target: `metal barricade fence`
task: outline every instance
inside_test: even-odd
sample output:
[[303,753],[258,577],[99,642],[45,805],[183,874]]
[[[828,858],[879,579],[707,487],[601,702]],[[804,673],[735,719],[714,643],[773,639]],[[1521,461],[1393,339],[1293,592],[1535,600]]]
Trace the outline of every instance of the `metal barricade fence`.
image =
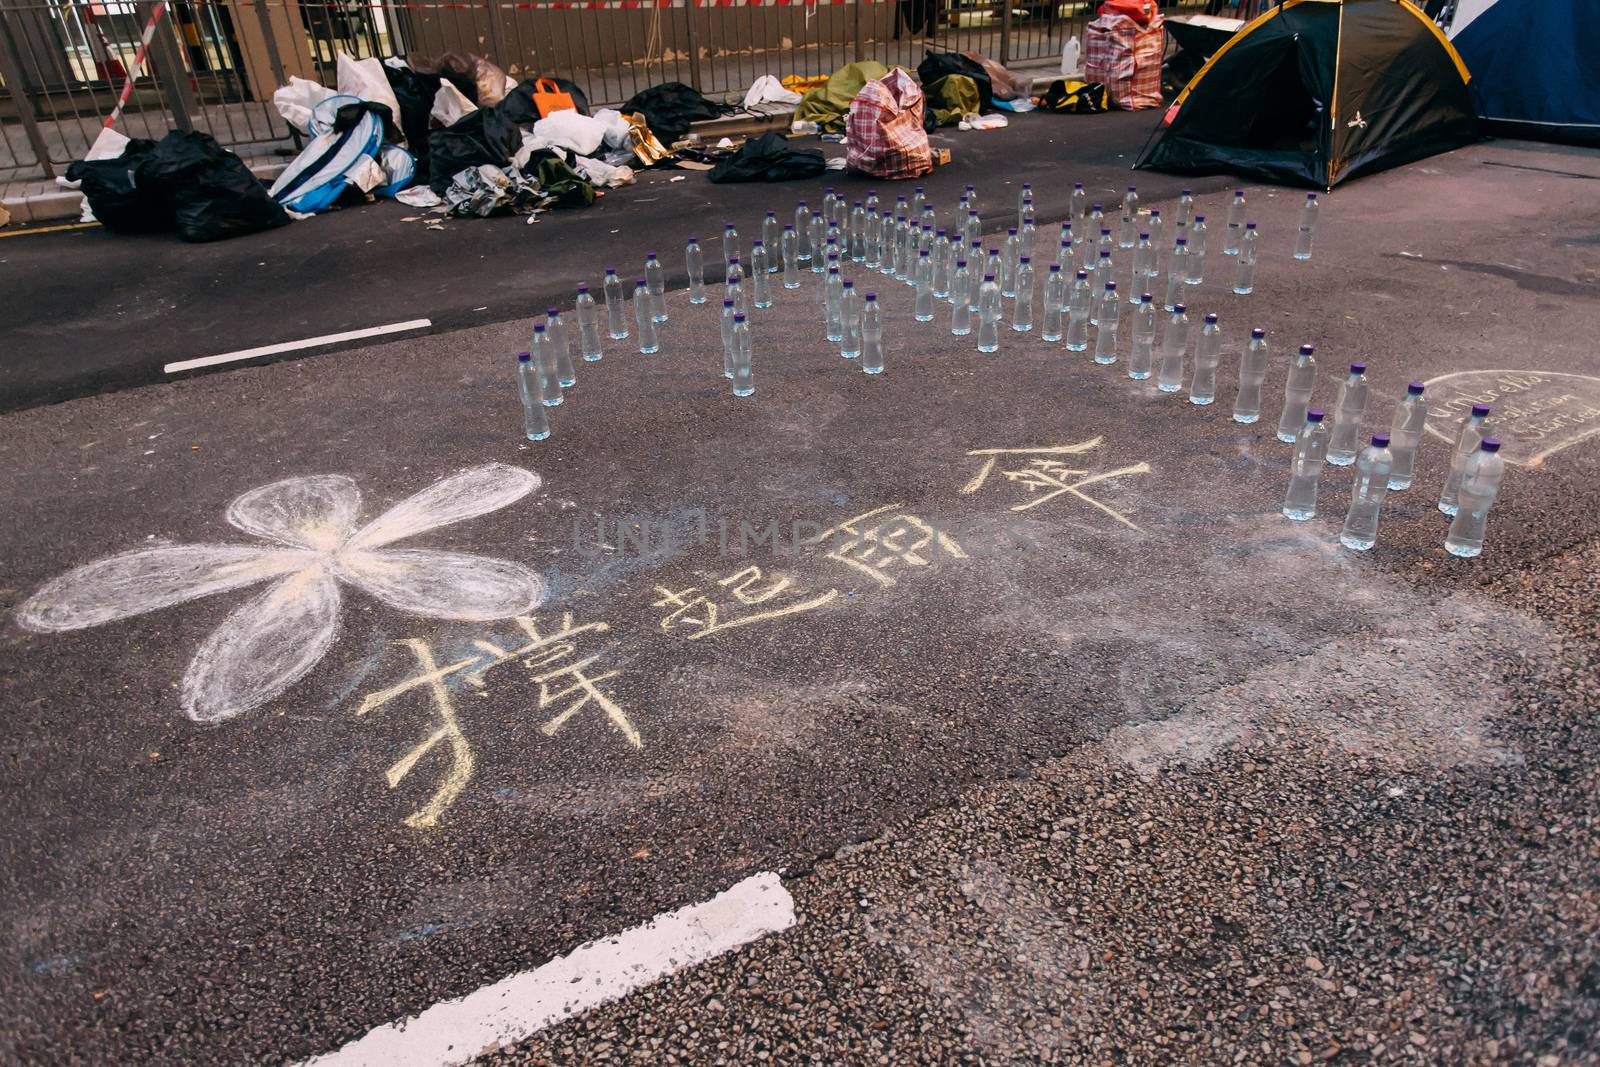
[[[1058,57],[1068,36],[1081,35],[1095,5],[1087,0],[1017,0],[1010,4],[942,0],[417,0],[0,0],[0,180],[53,173],[87,153],[109,115],[117,114],[115,128],[129,136],[158,138],[171,129],[202,129],[242,154],[295,151],[296,137],[271,105],[271,92],[293,75],[334,85],[338,52],[359,58],[470,52],[486,56],[515,78],[539,75],[568,77],[583,87],[593,105],[618,105],[643,88],[669,80],[686,82],[708,95],[741,94],[758,75],[824,75],[850,61],[866,59],[914,69],[927,48],[979,52],[1008,64]],[[1168,8],[1200,6],[1206,0],[1180,0]]]

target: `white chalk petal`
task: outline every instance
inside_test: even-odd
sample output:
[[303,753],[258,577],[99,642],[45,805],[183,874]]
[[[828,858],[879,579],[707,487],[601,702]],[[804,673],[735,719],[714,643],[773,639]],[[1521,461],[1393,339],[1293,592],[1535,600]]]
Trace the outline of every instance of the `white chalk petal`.
[[18,609],[16,617],[21,626],[36,631],[67,631],[98,625],[281,576],[309,565],[315,558],[310,552],[266,547],[195,544],[142,549],[103,559],[66,573],[46,584]]
[[444,478],[397,505],[356,533],[347,546],[350,550],[367,550],[503,508],[531,492],[540,485],[540,477],[532,472],[504,464],[494,463],[462,471]]
[[395,549],[372,552],[343,552],[337,559],[340,575],[387,605],[413,614],[463,620],[490,620],[531,613],[545,600],[545,584],[536,572],[518,563],[452,552]]
[[318,475],[285,479],[252,490],[232,500],[226,514],[227,522],[253,535],[287,545],[329,552],[343,542],[353,529],[360,509],[360,493],[354,481],[343,475]]
[[323,657],[336,639],[340,601],[339,587],[326,566],[314,565],[284,580],[232,613],[197,651],[181,683],[181,707],[196,722],[220,722],[267,703],[305,675]]

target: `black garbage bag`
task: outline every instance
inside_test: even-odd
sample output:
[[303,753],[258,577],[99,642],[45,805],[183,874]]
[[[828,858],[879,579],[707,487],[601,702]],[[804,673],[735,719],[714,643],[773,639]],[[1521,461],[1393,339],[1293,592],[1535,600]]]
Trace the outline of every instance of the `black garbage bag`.
[[492,108],[481,108],[464,116],[449,127],[431,131],[429,135],[429,187],[441,196],[449,186],[453,176],[463,169],[489,164],[501,167],[507,166],[511,156],[521,144],[521,131],[517,125]]
[[623,114],[642,113],[655,137],[670,149],[672,143],[686,136],[692,122],[718,118],[722,113],[721,108],[691,87],[680,82],[667,82],[641,91],[628,100],[620,109]]
[[960,53],[928,51],[917,69],[918,81],[925,86],[930,86],[939,79],[948,75],[960,75],[970,78],[978,85],[980,113],[993,112],[993,82],[987,70],[977,62]]
[[111,159],[73,162],[66,171],[67,179],[81,183],[81,191],[87,199],[96,219],[109,230],[120,233],[166,232],[172,228],[172,214],[164,195],[159,189],[148,187],[138,177],[138,164],[156,148],[156,142],[145,139],[129,140],[121,156]]
[[178,235],[187,242],[206,242],[243,235],[288,224],[290,218],[238,156],[218,144],[210,135],[196,131],[174,131],[163,138],[139,164],[138,176],[147,185],[164,193]]
[[774,182],[813,178],[822,174],[826,168],[824,155],[820,150],[794,147],[779,133],[769,132],[756,139],[748,141],[736,152],[719,162],[709,173],[709,179],[714,183],[759,182]]
[[583,89],[570,80],[557,77],[524,78],[496,107],[502,114],[521,125],[531,125],[541,117],[534,99],[535,88],[538,82],[543,81],[554,83],[558,89],[570,96],[578,113],[586,116],[590,114],[589,102]]
[[417,162],[417,181],[425,180],[427,172],[426,165],[432,104],[442,80],[438,74],[426,75],[407,68],[397,69],[384,63],[383,69],[402,111],[397,119],[407,145]]

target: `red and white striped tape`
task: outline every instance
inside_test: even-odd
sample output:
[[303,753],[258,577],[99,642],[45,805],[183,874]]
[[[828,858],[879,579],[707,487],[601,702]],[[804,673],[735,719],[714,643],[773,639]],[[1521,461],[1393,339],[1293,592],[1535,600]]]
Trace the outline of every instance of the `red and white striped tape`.
[[[406,2],[402,1],[385,5],[400,10],[463,10],[480,11],[503,10],[582,10],[597,9],[642,10],[696,8],[783,7],[827,7],[860,4],[892,3],[896,0],[528,0],[512,3],[478,2]],[[229,7],[256,7],[263,0],[234,0]]]
[[132,93],[135,83],[143,68],[147,54],[157,28],[166,10],[166,0],[158,0],[153,9],[150,18],[141,35],[140,43],[132,68],[128,72],[118,100],[114,108],[103,123],[103,129],[110,129],[119,118]]

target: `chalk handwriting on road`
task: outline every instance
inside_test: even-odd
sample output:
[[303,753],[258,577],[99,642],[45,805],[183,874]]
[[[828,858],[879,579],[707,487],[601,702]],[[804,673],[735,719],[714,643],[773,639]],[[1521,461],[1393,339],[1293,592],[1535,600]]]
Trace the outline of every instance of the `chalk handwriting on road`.
[[1535,467],[1554,454],[1600,433],[1600,377],[1549,371],[1485,370],[1449,373],[1426,381],[1430,406],[1427,430],[1443,440],[1455,442],[1460,424],[1475,403],[1490,404],[1493,410],[1489,422],[1492,434],[1502,440],[1502,456],[1514,463]]
[[478,692],[486,691],[488,673],[509,662],[520,662],[538,691],[537,709],[552,715],[538,727],[545,736],[554,736],[575,716],[589,707],[601,713],[633,748],[643,748],[642,737],[619,704],[601,684],[615,678],[618,672],[591,673],[601,654],[579,655],[577,637],[585,634],[600,635],[610,631],[606,622],[575,624],[573,613],[567,612],[558,628],[544,633],[533,616],[518,616],[513,620],[521,634],[509,649],[484,636],[472,642],[481,653],[441,666],[428,640],[410,639],[396,643],[409,650],[416,662],[416,673],[398,683],[366,695],[355,714],[366,716],[415,691],[425,694],[437,722],[429,732],[386,771],[386,782],[391,790],[397,788],[426,755],[441,744],[446,745],[449,761],[433,794],[426,803],[405,820],[408,825],[418,828],[432,827],[466,787],[475,769],[475,758],[447,683],[455,676]]
[[260,544],[170,544],[119,554],[79,568],[48,582],[17,610],[19,624],[36,632],[67,631],[99,625],[265,581],[275,584],[232,612],[197,650],[179,687],[182,708],[195,722],[218,723],[271,701],[308,673],[330,649],[338,636],[342,584],[351,584],[385,604],[411,614],[449,619],[483,621],[531,614],[545,599],[544,580],[523,564],[455,552],[385,548],[394,542],[504,508],[539,487],[540,478],[531,472],[502,464],[488,464],[447,476],[357,529],[361,500],[355,481],[341,475],[298,476],[259,487],[234,499],[225,513],[229,524],[262,540]]
[[758,566],[748,566],[705,587],[691,586],[675,590],[658,584],[655,588],[656,599],[650,606],[668,611],[660,620],[660,629],[666,633],[681,627],[692,631],[686,639],[698,640],[729,629],[756,624],[816,609],[834,600],[840,594],[836,588],[812,595],[796,586],[794,578],[777,572],[768,573]]
[[1024,448],[993,448],[968,451],[969,456],[984,458],[977,474],[960,489],[961,494],[972,494],[981,489],[1003,457],[1027,457],[1023,467],[1001,471],[1003,478],[1025,487],[1030,494],[1043,493],[1011,508],[1012,512],[1022,512],[1047,503],[1063,495],[1068,495],[1103,512],[1129,528],[1139,530],[1138,526],[1119,511],[1083,492],[1087,486],[1114,478],[1147,473],[1152,469],[1145,461],[1092,475],[1087,468],[1075,468],[1055,456],[1080,455],[1091,451],[1103,444],[1103,436],[1070,445]]

